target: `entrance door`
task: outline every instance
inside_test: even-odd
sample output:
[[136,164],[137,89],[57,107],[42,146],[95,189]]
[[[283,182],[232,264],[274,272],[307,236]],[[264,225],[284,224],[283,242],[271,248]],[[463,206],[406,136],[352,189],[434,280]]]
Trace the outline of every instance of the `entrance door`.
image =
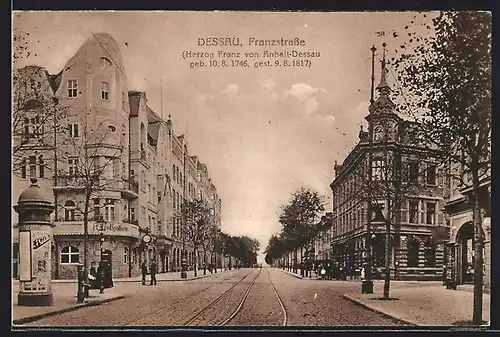
[[102,261],[108,262],[107,263],[109,267],[109,272],[111,277],[112,275],[112,251],[108,250],[104,250],[102,256]]
[[462,225],[462,226],[457,234],[457,254],[457,284],[473,283],[473,275],[474,263],[473,256],[474,246],[473,241],[474,235],[473,222],[469,222]]

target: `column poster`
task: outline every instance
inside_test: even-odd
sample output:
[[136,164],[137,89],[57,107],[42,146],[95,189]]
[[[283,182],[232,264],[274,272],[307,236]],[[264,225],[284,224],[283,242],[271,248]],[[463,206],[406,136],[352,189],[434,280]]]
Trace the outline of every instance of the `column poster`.
[[19,278],[20,282],[32,282],[32,260],[31,231],[20,231],[19,234]]
[[[50,291],[51,269],[51,235],[50,230],[44,229],[31,230],[32,242],[32,259],[33,279],[30,285],[30,291],[39,292],[45,292]],[[25,290],[27,290],[26,285],[25,284]]]

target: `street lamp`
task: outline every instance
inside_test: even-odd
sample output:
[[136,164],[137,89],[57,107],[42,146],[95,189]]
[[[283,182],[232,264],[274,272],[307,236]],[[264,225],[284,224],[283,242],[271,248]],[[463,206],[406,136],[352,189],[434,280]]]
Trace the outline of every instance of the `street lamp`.
[[[182,210],[182,243],[181,266],[181,279],[187,279],[187,268],[186,253],[185,230],[186,223],[187,219],[186,218],[185,210]],[[180,206],[184,208],[186,204],[186,170],[187,172],[186,164],[187,148],[188,147],[184,146],[183,161],[183,197],[182,202],[184,203]]]
[[100,275],[99,274],[100,280],[100,289],[99,293],[102,294],[104,293],[104,277],[105,273],[104,271],[103,250],[103,244],[105,240],[104,235],[104,226],[105,222],[103,217],[101,215],[98,219],[98,224],[100,232],[99,236],[100,240],[100,259],[99,263]]
[[373,146],[373,130],[372,109],[372,105],[374,102],[374,65],[376,48],[373,45],[370,50],[372,55],[371,60],[371,86],[368,131],[368,139],[369,143],[368,150],[368,183],[367,181],[368,197],[367,212],[368,216],[367,221],[365,254],[365,278],[362,282],[362,293],[367,294],[373,294],[372,266],[371,242],[372,237],[371,233],[372,211],[372,206],[370,198],[371,196],[372,182],[373,152],[372,154]]

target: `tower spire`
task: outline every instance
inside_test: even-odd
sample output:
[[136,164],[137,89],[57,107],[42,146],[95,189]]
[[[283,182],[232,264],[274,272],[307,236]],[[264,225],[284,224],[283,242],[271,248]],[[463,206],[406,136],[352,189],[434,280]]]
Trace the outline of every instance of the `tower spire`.
[[388,96],[390,91],[390,88],[387,83],[387,76],[388,70],[386,66],[386,44],[385,41],[382,45],[383,49],[383,55],[381,65],[381,79],[379,84],[377,87],[377,91],[378,89],[380,95]]

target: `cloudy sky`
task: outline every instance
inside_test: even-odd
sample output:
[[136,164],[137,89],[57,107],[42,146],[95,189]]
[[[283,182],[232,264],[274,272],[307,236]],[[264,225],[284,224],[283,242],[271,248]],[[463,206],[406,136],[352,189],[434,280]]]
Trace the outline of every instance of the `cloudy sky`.
[[[365,126],[370,88],[370,46],[375,45],[380,51],[382,42],[388,42],[388,54],[402,42],[392,37],[391,30],[402,31],[416,13],[299,13],[185,12],[19,12],[14,14],[14,27],[30,33],[31,42],[31,57],[25,62],[42,66],[52,73],[57,73],[92,33],[104,32],[110,34],[120,46],[130,90],[146,91],[150,106],[160,114],[161,80],[163,84],[164,118],[171,113],[177,134],[187,132],[190,151],[206,163],[223,202],[223,230],[234,235],[247,235],[259,239],[263,249],[270,235],[280,230],[278,219],[279,206],[287,202],[291,193],[302,186],[314,189],[327,197],[326,209],[331,210],[329,185],[333,178],[335,160],[341,162],[356,143],[360,126]],[[182,58],[183,51],[204,52],[231,51],[246,52],[281,51],[290,49],[319,52],[321,57],[312,59],[311,67],[254,68],[254,61],[266,58],[249,59],[249,67],[190,68],[190,61]],[[302,47],[249,47],[247,41],[251,36],[258,39],[299,38],[307,43]],[[239,37],[244,47],[199,47],[198,39],[208,37]],[[376,81],[379,77],[380,65],[377,61]],[[387,32],[386,37],[377,37],[379,31]]]

